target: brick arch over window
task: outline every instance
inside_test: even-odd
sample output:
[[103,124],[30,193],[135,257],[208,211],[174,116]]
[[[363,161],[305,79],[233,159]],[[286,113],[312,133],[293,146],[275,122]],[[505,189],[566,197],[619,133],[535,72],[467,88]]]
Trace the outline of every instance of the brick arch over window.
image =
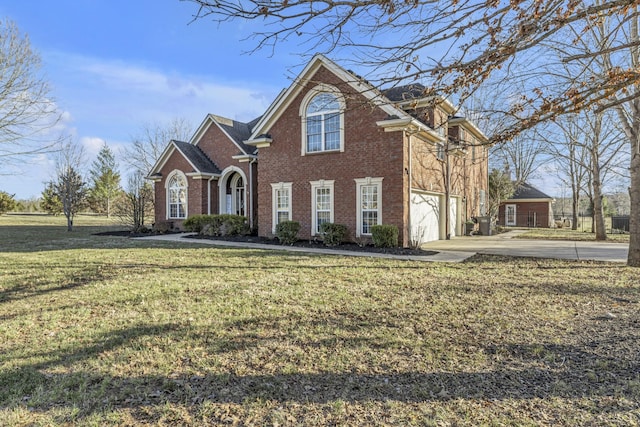
[[165,183],[167,210],[167,219],[183,219],[187,217],[188,211],[188,181],[186,175],[182,172],[178,170],[174,170],[169,175]]
[[336,87],[325,84],[320,84],[309,90],[301,102],[299,112],[302,123],[301,155],[306,155],[311,153],[344,151],[344,112],[346,108],[345,98]]

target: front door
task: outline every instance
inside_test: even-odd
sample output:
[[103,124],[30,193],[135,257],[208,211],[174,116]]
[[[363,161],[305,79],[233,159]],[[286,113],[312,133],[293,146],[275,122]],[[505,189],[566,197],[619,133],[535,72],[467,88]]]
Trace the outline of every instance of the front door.
[[514,204],[507,204],[509,205],[505,205],[505,218],[506,226],[516,226],[516,205]]

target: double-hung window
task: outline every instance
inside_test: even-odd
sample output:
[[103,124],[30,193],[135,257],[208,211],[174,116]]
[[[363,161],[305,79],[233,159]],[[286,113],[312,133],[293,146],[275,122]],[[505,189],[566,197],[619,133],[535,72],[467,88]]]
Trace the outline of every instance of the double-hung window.
[[167,182],[168,217],[171,219],[179,219],[186,218],[187,212],[187,181],[185,176],[181,172],[176,172],[170,176]]
[[292,216],[292,183],[272,183],[272,197],[273,213],[272,230],[275,234],[276,227],[280,222],[291,220]]
[[333,201],[334,197],[334,181],[331,180],[310,181],[311,186],[312,204],[312,235],[318,235],[321,231],[321,227],[323,223],[332,223],[334,220],[334,205]]
[[306,122],[306,153],[325,151],[340,150],[340,131],[341,123],[340,104],[336,96],[331,93],[320,93],[313,98],[307,107]]
[[345,106],[343,98],[337,89],[327,85],[320,85],[308,92],[300,105],[300,113],[302,120],[302,155],[312,153],[344,151],[344,133],[343,118]]
[[364,179],[355,179],[357,192],[357,210],[356,214],[357,220],[357,229],[356,236],[366,235],[370,235],[372,226],[382,224],[382,182],[383,178],[364,178]]

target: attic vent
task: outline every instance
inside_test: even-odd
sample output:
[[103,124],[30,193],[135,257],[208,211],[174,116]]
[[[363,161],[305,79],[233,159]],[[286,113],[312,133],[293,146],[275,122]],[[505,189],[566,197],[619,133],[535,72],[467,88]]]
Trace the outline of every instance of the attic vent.
[[212,119],[219,123],[223,125],[229,126],[233,126],[233,120],[220,116],[211,114]]

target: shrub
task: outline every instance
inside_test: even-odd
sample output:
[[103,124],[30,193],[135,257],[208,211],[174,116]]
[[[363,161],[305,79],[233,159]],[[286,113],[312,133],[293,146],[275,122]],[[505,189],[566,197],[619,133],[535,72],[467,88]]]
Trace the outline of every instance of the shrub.
[[168,232],[169,230],[173,228],[171,222],[167,221],[159,221],[153,224],[153,231],[159,234],[164,234]]
[[322,232],[324,237],[323,239],[326,246],[335,246],[340,244],[344,241],[348,234],[348,230],[346,226],[342,224],[328,223],[322,223],[320,228],[321,234]]
[[200,233],[204,226],[206,219],[207,215],[192,215],[183,222],[183,226],[187,232],[188,231]]
[[223,236],[228,235],[242,235],[249,234],[250,230],[247,221],[246,217],[240,215],[230,214],[222,214],[218,215],[220,223],[219,230],[219,235]]
[[183,226],[186,230],[202,234],[214,236],[236,235],[241,234],[248,234],[250,230],[245,217],[240,215],[226,214],[215,214],[213,215],[195,215],[188,218],[183,222]]
[[300,229],[300,224],[295,221],[283,221],[278,223],[276,227],[276,236],[282,245],[292,245],[298,240],[297,236]]
[[371,227],[372,235],[372,239],[375,247],[385,248],[396,247],[398,246],[398,227],[394,225],[375,225]]

